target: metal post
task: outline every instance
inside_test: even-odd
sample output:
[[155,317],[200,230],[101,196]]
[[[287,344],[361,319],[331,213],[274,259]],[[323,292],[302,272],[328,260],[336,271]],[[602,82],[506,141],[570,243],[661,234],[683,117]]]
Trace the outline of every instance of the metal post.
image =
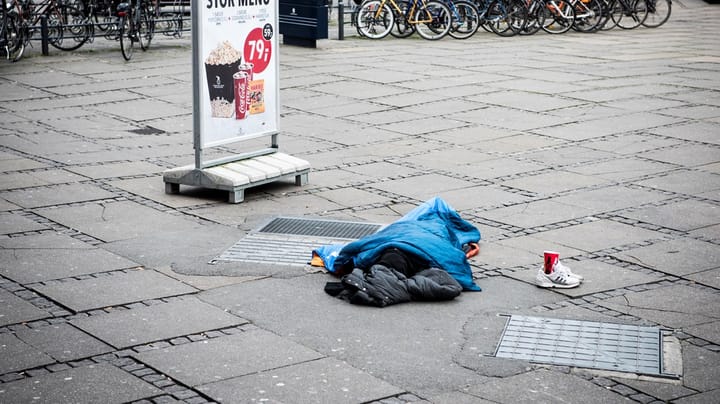
[[47,18],[46,14],[40,17],[41,29],[41,51],[43,56],[49,56],[49,32]]
[[344,40],[344,7],[343,0],[339,0],[338,5],[338,39],[340,40]]

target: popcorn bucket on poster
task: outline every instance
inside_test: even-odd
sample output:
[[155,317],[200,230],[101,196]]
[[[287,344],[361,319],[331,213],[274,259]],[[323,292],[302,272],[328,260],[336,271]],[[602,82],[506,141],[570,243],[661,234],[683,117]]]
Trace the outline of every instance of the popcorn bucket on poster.
[[242,54],[232,46],[227,40],[211,51],[204,63],[209,94],[211,111],[211,116],[218,118],[232,118],[234,114],[235,106],[234,102],[235,94],[233,75],[237,72],[242,60]]

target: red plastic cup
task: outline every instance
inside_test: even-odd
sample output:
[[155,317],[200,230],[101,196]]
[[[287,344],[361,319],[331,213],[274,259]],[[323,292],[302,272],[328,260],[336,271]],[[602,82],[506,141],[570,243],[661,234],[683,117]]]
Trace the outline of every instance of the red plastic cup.
[[556,264],[559,260],[559,253],[551,251],[544,251],[544,272],[548,274],[552,273]]

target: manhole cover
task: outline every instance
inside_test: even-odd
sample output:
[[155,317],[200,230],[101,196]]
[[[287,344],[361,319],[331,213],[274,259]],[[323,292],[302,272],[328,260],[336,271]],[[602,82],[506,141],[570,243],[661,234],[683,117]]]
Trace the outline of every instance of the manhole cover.
[[662,358],[662,334],[660,328],[656,327],[585,321],[520,316],[512,315],[508,321],[495,356],[500,357],[527,360],[532,362],[653,375],[663,375]]
[[297,266],[306,266],[312,258],[312,250],[325,245],[334,244],[345,244],[376,232],[385,225],[380,224],[329,220],[280,217],[274,219],[259,229],[250,233],[216,258],[210,262],[214,263],[220,261],[230,261],[269,264],[277,264]]

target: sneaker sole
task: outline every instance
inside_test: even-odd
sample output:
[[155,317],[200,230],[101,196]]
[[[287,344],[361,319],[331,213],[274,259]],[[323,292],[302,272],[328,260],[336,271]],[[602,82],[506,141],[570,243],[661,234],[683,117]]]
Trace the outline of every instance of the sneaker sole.
[[580,286],[580,284],[568,285],[564,285],[552,283],[550,284],[540,284],[536,282],[536,286],[542,288],[554,288],[567,289],[574,288]]

